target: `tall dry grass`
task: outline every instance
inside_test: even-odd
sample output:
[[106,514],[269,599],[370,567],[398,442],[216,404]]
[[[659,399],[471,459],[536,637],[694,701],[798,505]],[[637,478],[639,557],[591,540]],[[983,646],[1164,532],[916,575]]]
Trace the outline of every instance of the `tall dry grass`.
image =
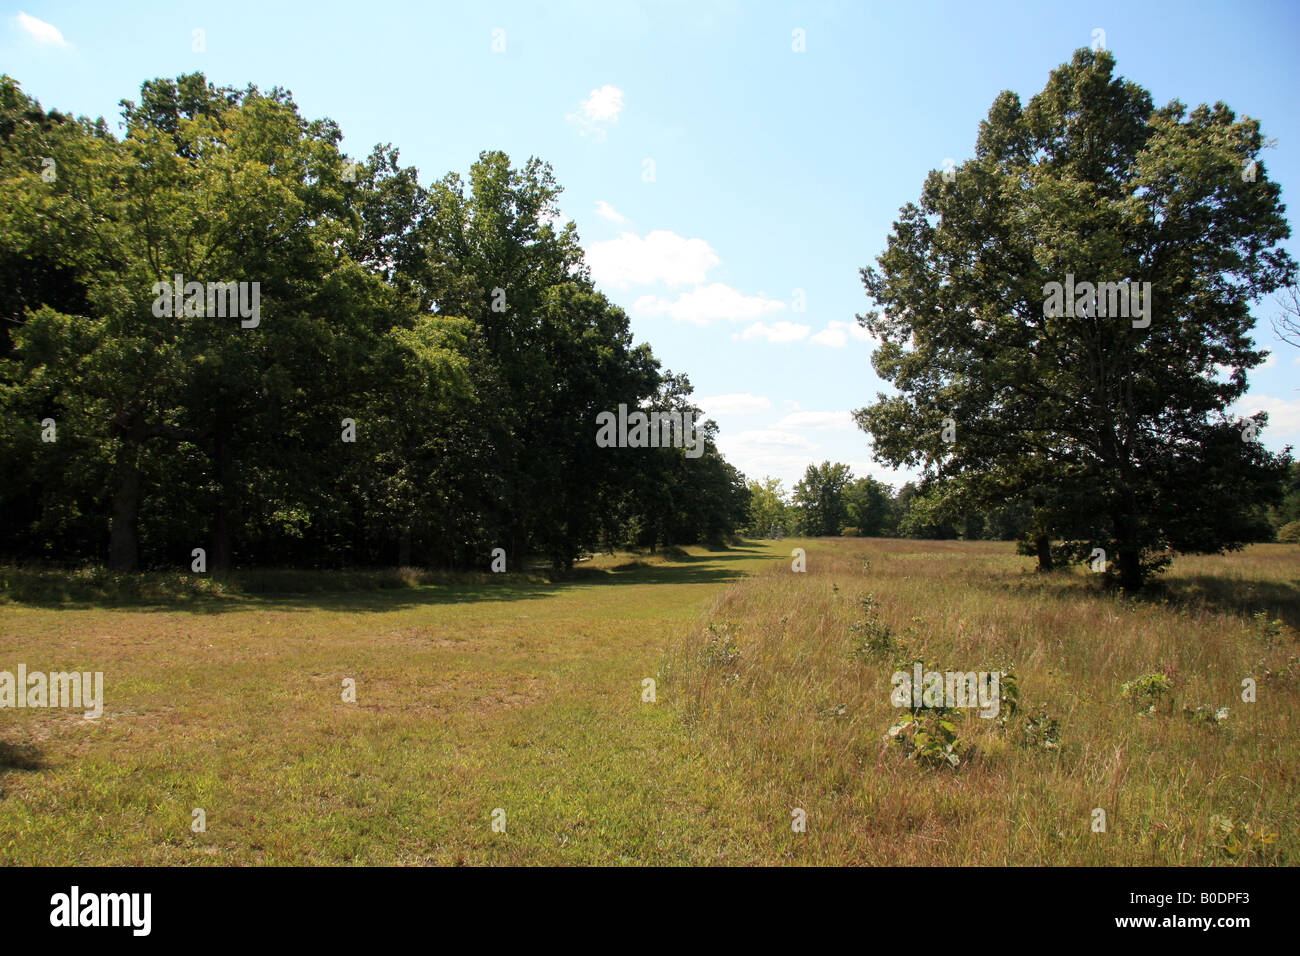
[[[1263,864],[1300,862],[1297,715],[1297,614],[1300,610],[1300,547],[1264,544],[1227,556],[1179,559],[1147,598],[1134,601],[1106,591],[1085,570],[1038,576],[1004,544],[846,539],[789,542],[807,549],[807,573],[794,573],[787,561],[723,591],[705,620],[669,654],[664,667],[665,696],[707,758],[743,775],[756,816],[804,809],[812,841],[788,827],[756,851],[762,858],[869,864]],[[891,704],[891,678],[898,662],[916,657],[938,670],[1011,670],[1019,683],[1020,707],[1003,723],[966,711],[955,727],[969,750],[957,769],[927,767],[881,738],[903,713]],[[1126,682],[1150,673],[1166,676],[1172,693],[1147,715],[1121,690]],[[855,643],[868,619],[875,634],[889,633],[894,646],[855,653]],[[1028,732],[1030,718],[1057,723],[1057,748]],[[1256,703],[1242,702],[1244,678],[1258,682]],[[1105,811],[1105,832],[1096,832],[1096,809]]]

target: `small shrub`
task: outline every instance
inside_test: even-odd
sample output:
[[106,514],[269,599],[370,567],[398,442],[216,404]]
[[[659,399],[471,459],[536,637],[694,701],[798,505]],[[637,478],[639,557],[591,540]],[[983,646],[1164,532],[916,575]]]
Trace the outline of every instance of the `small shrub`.
[[1279,855],[1276,844],[1279,836],[1278,831],[1270,831],[1265,824],[1249,824],[1215,813],[1210,819],[1211,835],[1211,845],[1232,858],[1244,861],[1252,858],[1265,862],[1271,862]]
[[852,656],[861,659],[868,658],[877,653],[895,649],[898,645],[889,627],[878,619],[877,614],[880,604],[869,594],[859,599],[865,618],[850,623],[849,631],[852,642]]
[[1021,730],[1020,743],[1027,748],[1051,751],[1059,750],[1061,746],[1059,720],[1048,712],[1044,706],[1026,715],[1026,721]]
[[1262,672],[1261,682],[1276,683],[1290,683],[1300,680],[1300,656],[1292,655],[1276,670],[1267,668]]
[[957,768],[970,747],[958,735],[955,714],[944,708],[922,709],[907,714],[886,732],[884,739],[896,743],[903,748],[908,759],[927,766]]
[[704,665],[710,668],[724,668],[733,666],[739,661],[741,654],[736,642],[736,637],[733,625],[728,621],[707,624],[708,640],[702,656]]
[[1123,684],[1121,688],[1122,696],[1135,706],[1141,716],[1156,714],[1157,709],[1172,710],[1172,683],[1167,675],[1160,673],[1149,673]]
[[[887,746],[890,741],[903,748],[907,759],[926,766],[956,769],[971,750],[971,745],[959,737],[957,724],[966,718],[961,710],[939,706],[914,706],[883,734]],[[918,662],[924,671],[938,669],[918,659],[895,662],[896,671],[910,672]]]

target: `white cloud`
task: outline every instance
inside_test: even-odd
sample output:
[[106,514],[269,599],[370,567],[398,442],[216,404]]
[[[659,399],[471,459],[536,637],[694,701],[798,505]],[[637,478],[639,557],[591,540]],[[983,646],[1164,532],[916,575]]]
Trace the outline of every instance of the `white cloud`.
[[583,101],[581,108],[586,118],[594,122],[616,121],[624,105],[623,100],[623,91],[617,87],[607,84],[599,88],[592,90],[587,100]]
[[616,122],[624,106],[623,91],[615,86],[607,84],[591,91],[588,97],[580,103],[579,112],[568,114],[567,119],[578,124],[583,135],[592,135],[596,138],[603,139],[608,126]]
[[1265,368],[1272,368],[1277,366],[1278,360],[1275,352],[1270,352],[1270,353],[1258,368],[1264,369]]
[[[729,461],[752,480],[769,476],[781,479],[788,493],[803,476],[808,466],[825,460],[848,463],[856,477],[867,475],[897,487],[916,476],[905,470],[896,471],[861,456],[870,443],[857,428],[849,411],[804,411],[797,408],[767,427],[730,433],[725,430],[717,438],[720,449]],[[780,403],[787,409],[798,402],[785,400]]]
[[702,325],[715,320],[744,321],[755,319],[764,314],[785,309],[785,303],[761,295],[747,296],[722,283],[713,283],[682,294],[672,301],[653,295],[641,296],[632,307],[635,312],[651,315],[668,315],[675,319]]
[[733,414],[754,414],[771,408],[771,402],[767,397],[746,393],[731,393],[722,395],[697,397],[692,400],[710,416]]
[[[668,316],[676,320],[701,325],[720,320],[753,323],[735,338],[786,342],[804,339],[812,329],[808,326],[782,321],[769,326],[756,319],[787,308],[786,303],[763,294],[747,295],[719,281],[704,285],[708,272],[722,262],[708,242],[699,238],[685,238],[669,230],[652,230],[643,238],[632,232],[622,232],[618,238],[593,243],[587,248],[585,259],[593,279],[600,284],[618,289],[661,283],[671,288],[686,285],[695,287],[674,297],[652,294],[641,295],[628,311],[644,316]],[[627,220],[605,201],[597,201],[597,213],[612,221],[623,222]]]
[[591,243],[586,252],[586,260],[595,281],[618,288],[626,288],[631,285],[643,285],[661,281],[671,287],[681,285],[697,285],[703,282],[708,270],[718,265],[721,260],[707,242],[699,238],[686,239],[668,230],[653,230],[644,239],[626,231],[617,239]]
[[818,446],[806,437],[778,429],[743,430],[727,440],[728,445],[753,451],[780,449],[788,450],[793,449],[815,450]]
[[16,18],[19,26],[34,39],[41,44],[63,47],[69,46],[62,35],[60,30],[51,24],[20,11]]
[[806,428],[820,430],[832,429],[836,430],[853,429],[857,427],[851,412],[847,411],[797,411],[786,415],[773,426],[778,429],[793,428]]
[[1260,411],[1269,413],[1268,424],[1260,433],[1261,437],[1277,440],[1284,436],[1289,437],[1300,435],[1300,400],[1289,401],[1268,395],[1247,395],[1237,403],[1236,408],[1240,413],[1248,416]]
[[759,339],[778,344],[798,341],[808,336],[811,331],[810,326],[784,321],[775,322],[770,325],[760,321],[752,324],[739,333],[733,335],[732,338],[745,341]]
[[772,400],[746,393],[697,400],[701,406],[714,410],[758,412],[779,406],[783,412],[774,422],[764,427],[731,432],[724,429],[718,437],[719,448],[729,461],[750,479],[773,477],[781,479],[788,494],[804,475],[809,465],[827,461],[848,463],[855,477],[869,476],[897,487],[917,476],[907,470],[895,470],[869,459],[870,440],[857,427],[850,410],[804,410],[797,401],[790,399]]
[[811,341],[818,344],[834,348],[841,348],[846,345],[850,337],[859,341],[871,341],[872,337],[867,331],[855,322],[851,323],[837,320],[831,320],[825,329],[812,336]]
[[781,480],[788,499],[796,483],[801,479],[809,464],[813,463],[813,455],[748,454],[725,446],[722,450],[725,457],[749,479],[761,480],[767,477],[773,477]]
[[855,478],[870,477],[894,487],[895,491],[908,481],[915,481],[919,475],[906,469],[897,470],[873,461],[865,460],[847,462]]
[[627,219],[610,205],[606,202],[602,200],[598,200],[596,204],[596,211],[602,217],[616,224],[620,225],[626,223]]

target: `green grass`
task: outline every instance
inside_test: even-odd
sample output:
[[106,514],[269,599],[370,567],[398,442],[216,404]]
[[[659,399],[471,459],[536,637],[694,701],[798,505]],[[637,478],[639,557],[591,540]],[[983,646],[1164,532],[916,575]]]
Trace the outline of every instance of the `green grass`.
[[[96,723],[64,710],[0,710],[0,864],[1169,863],[1297,863],[1297,627],[1300,623],[1300,548],[1265,544],[1226,558],[1180,558],[1152,599],[1133,602],[1102,592],[1085,572],[1040,576],[1006,544],[842,539],[748,543],[730,551],[597,558],[565,582],[526,575],[264,572],[213,579],[0,570],[0,669],[104,671],[105,715]],[[898,713],[888,701],[894,659],[907,651],[962,671],[1014,664],[1024,710],[1003,728],[971,716],[958,729],[974,747],[956,771],[924,768],[881,740]],[[1123,683],[1154,671],[1170,675],[1171,712],[1142,717],[1120,697]],[[1060,750],[1023,745],[1024,714],[1043,705],[1060,723]],[[878,604],[869,616],[903,647],[854,653],[865,593]],[[708,652],[709,625],[728,621],[739,657]],[[1186,719],[1183,707],[1230,707],[1218,726]],[[1259,679],[1259,703],[1240,702],[1241,677]],[[789,551],[807,548],[808,573],[791,573]],[[1092,808],[1107,809],[1107,833],[1090,831]],[[808,833],[791,832],[791,810],[807,810]],[[642,679],[657,679],[657,703],[642,703]],[[207,833],[191,833],[191,810],[206,810]],[[342,702],[342,680],[357,681],[357,703]],[[492,832],[493,809],[505,809],[506,832]]]

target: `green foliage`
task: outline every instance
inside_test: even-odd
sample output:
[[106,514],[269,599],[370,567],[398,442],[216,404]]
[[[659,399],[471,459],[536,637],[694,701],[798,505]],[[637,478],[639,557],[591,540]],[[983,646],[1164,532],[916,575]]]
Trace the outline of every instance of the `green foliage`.
[[[742,477],[717,451],[715,424],[700,422],[704,454],[688,460],[682,448],[599,450],[593,442],[595,412],[623,405],[697,414],[687,377],[662,370],[648,346],[634,344],[626,314],[593,288],[573,223],[555,224],[560,189],[548,165],[533,157],[517,168],[503,152],[482,152],[465,179],[453,173],[426,189],[389,144],[357,163],[340,152],[341,131],[329,119],[307,120],[285,91],[221,88],[192,74],[144,83],[139,102],[122,101],[125,137],[116,140],[104,125],[44,111],[7,76],[0,79],[0,265],[8,279],[0,296],[0,540],[8,556],[105,562],[116,571],[187,566],[192,547],[204,547],[213,572],[241,564],[486,566],[491,549],[504,547],[512,568],[539,552],[561,571],[598,545],[722,544],[744,520],[749,496]],[[212,313],[201,295],[194,314],[156,315],[157,284],[180,274],[189,282],[257,283],[261,318],[251,327]],[[59,175],[48,181],[40,175],[44,157],[54,158]],[[57,442],[40,440],[45,419],[55,421]],[[356,441],[341,441],[343,420],[355,422]]]
[[959,712],[944,708],[917,709],[905,715],[886,732],[884,740],[893,742],[902,748],[907,758],[925,766],[957,768],[971,747],[959,737],[957,722],[962,719]]
[[838,536],[848,517],[848,509],[845,499],[845,490],[852,476],[849,467],[841,463],[833,464],[825,460],[819,465],[809,465],[802,479],[796,484],[793,495],[794,504],[801,512],[800,526],[802,533],[811,536]]
[[1245,862],[1273,863],[1277,861],[1279,833],[1263,823],[1249,823],[1234,820],[1226,815],[1213,814],[1210,819],[1211,845],[1220,850],[1226,857]]
[[[1276,540],[1291,542],[1300,541],[1300,462],[1292,462],[1286,479],[1282,498],[1270,511],[1269,520],[1276,533]],[[1293,304],[1300,306],[1300,287],[1292,286],[1291,291]]]
[[1194,708],[1184,706],[1183,714],[1192,724],[1215,728],[1219,727],[1229,717],[1229,708],[1225,706],[1217,707],[1202,704]]
[[1041,707],[1035,711],[1026,714],[1019,738],[1021,745],[1031,749],[1041,749],[1047,751],[1059,751],[1061,747],[1060,724],[1058,718],[1049,713],[1045,707]]
[[849,631],[853,657],[864,660],[878,653],[897,649],[900,645],[888,626],[879,617],[879,603],[869,594],[859,599],[863,617],[849,624]]
[[[848,520],[851,524],[851,533],[855,536],[879,537],[894,533],[897,527],[897,516],[891,487],[868,476],[854,480],[844,489],[844,498]],[[846,528],[840,533],[850,535],[850,529]]]
[[[1246,372],[1265,360],[1252,341],[1251,302],[1291,280],[1296,266],[1281,244],[1290,234],[1277,184],[1266,177],[1259,122],[1237,116],[1222,103],[1188,110],[1178,102],[1154,109],[1149,92],[1115,75],[1111,53],[1079,50],[1026,105],[1012,92],[1000,94],[981,125],[975,155],[948,177],[932,171],[917,202],[903,207],[884,254],[861,274],[874,308],[859,319],[882,343],[872,356],[875,372],[894,389],[855,415],[871,436],[878,461],[921,470],[924,494],[900,526],[901,533],[959,532],[953,518],[1012,500],[1030,507],[1033,535],[1096,542],[1108,552],[1124,589],[1138,590],[1169,551],[1218,552],[1260,538],[1262,509],[1277,499],[1290,460],[1242,437],[1243,425],[1228,414],[1246,390]],[[1152,284],[1146,318],[1047,310],[1047,285],[1069,277],[1092,283],[1131,281]],[[1257,161],[1259,176],[1251,183],[1240,176],[1243,159]],[[1236,369],[1226,381],[1212,374],[1216,366]]]
[[758,537],[771,537],[774,531],[783,535],[790,534],[791,524],[786,494],[780,480],[768,476],[761,481],[751,479],[746,485],[749,495],[745,527],[750,535]]
[[710,622],[706,627],[707,639],[702,655],[704,665],[709,668],[726,669],[734,668],[741,658],[741,652],[737,644],[737,635],[733,624],[728,621]]
[[1135,707],[1141,716],[1154,715],[1158,709],[1168,712],[1172,710],[1172,682],[1165,673],[1149,673],[1124,683],[1121,687],[1121,695]]

